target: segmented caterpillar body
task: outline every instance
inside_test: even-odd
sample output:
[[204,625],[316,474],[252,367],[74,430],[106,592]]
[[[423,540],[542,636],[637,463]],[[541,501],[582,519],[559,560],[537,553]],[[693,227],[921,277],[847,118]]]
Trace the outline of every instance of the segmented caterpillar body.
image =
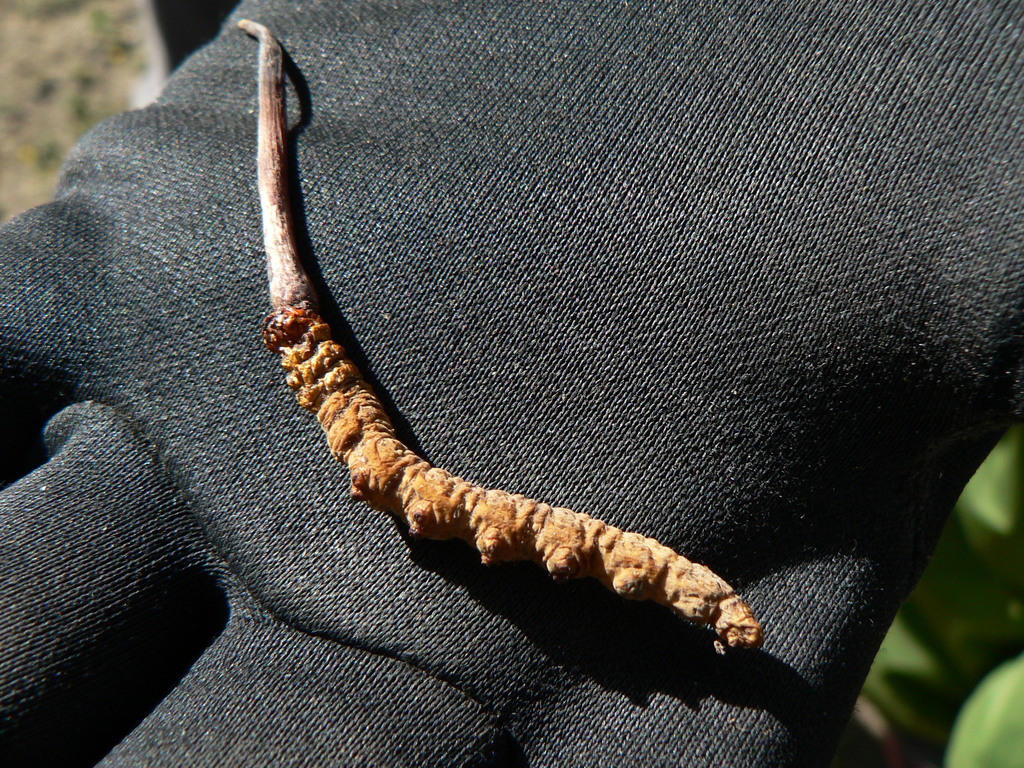
[[265,323],[264,342],[280,355],[300,404],[315,414],[327,436],[331,453],[349,467],[353,497],[404,519],[412,535],[433,539],[461,538],[478,550],[484,564],[528,559],[544,566],[556,581],[591,576],[627,599],[659,601],[696,624],[712,626],[724,644],[735,647],[759,647],[764,635],[750,608],[723,579],[701,564],[694,563],[654,539],[619,529],[590,516],[503,491],[483,488],[430,464],[400,441],[382,403],[316,311],[316,296],[295,249],[287,194],[284,107],[281,77],[281,51],[266,27],[245,20],[239,25],[261,41],[260,90],[259,177],[271,299],[276,310]]

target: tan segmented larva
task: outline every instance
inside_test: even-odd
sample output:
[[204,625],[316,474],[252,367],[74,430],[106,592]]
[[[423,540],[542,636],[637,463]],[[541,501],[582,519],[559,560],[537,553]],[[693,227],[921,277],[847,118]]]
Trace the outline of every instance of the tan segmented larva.
[[353,496],[405,520],[412,535],[433,539],[461,538],[478,550],[485,565],[502,561],[531,560],[541,565],[558,581],[590,576],[626,598],[659,601],[696,624],[711,625],[725,644],[735,647],[759,647],[763,641],[762,629],[749,607],[724,580],[703,565],[694,563],[653,539],[619,529],[587,515],[500,490],[485,489],[431,465],[399,440],[383,405],[317,312],[317,297],[299,259],[293,235],[287,187],[284,107],[280,47],[265,26],[242,20],[239,26],[260,40],[259,181],[271,298],[275,311],[266,321],[264,339],[270,349],[279,353],[300,404],[315,414],[325,431],[332,454],[350,468]]

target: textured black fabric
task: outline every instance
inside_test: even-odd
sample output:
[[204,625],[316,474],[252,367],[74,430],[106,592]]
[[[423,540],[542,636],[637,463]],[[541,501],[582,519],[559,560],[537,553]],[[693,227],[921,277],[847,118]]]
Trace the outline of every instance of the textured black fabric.
[[410,766],[457,765],[487,766],[516,764],[514,749],[490,712],[460,691],[401,661],[347,647],[275,624],[244,618],[234,620],[178,687],[139,728],[104,760],[101,766],[264,765],[324,765]]
[[139,715],[156,705],[225,623],[225,603],[198,526],[158,468],[149,449],[109,407],[85,403],[68,408],[50,422],[46,440],[54,456],[47,465],[0,493],[0,731],[3,735],[2,765],[91,765],[137,725]]
[[[105,402],[152,446],[163,474],[128,449],[88,498],[112,498],[125,486],[144,499],[169,484],[202,530],[202,544],[231,609],[228,628],[170,694],[108,758],[113,765],[181,764],[392,764],[403,760],[543,766],[826,764],[886,627],[926,561],[946,511],[989,447],[1022,411],[1021,110],[1022,13],[1018,4],[971,2],[316,2],[245,2],[235,13],[269,25],[294,60],[291,104],[303,243],[334,327],[385,397],[405,437],[433,461],[471,479],[566,505],[652,536],[716,569],[747,597],[767,627],[763,651],[714,654],[710,635],[654,605],[627,603],[590,581],[557,586],[530,564],[485,568],[463,543],[407,542],[401,526],[349,499],[347,473],[331,459],[315,421],[296,406],[258,332],[267,305],[255,178],[255,42],[231,27],[183,66],[158,104],[96,128],[69,159],[57,201],[9,223],[0,234],[0,345],[4,406],[20,413],[4,436],[9,457],[29,452],[35,422],[70,403]],[[64,557],[98,578],[125,579],[151,559],[143,534],[110,532],[133,555],[108,563],[75,546]],[[4,493],[5,527],[21,530],[46,506],[30,495],[40,473],[64,474],[54,460]],[[2,619],[4,664],[30,664],[40,634],[30,611]],[[68,614],[68,631],[97,638],[115,619],[160,628],[181,606],[148,618],[128,600],[120,616]],[[0,749],[45,750],[16,707],[6,710]],[[61,648],[68,665],[117,698],[129,679]],[[4,599],[60,609],[66,590],[29,586]],[[11,539],[11,562],[33,562],[49,545],[29,534]],[[37,707],[79,690],[72,679],[39,694]],[[185,640],[159,653],[168,663],[197,652]],[[167,681],[135,678],[155,702]]]

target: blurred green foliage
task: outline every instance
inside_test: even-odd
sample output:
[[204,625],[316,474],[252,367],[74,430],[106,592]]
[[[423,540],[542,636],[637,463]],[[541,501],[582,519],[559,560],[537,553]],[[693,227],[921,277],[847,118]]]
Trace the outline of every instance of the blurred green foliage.
[[1024,653],[1000,666],[984,677],[979,687],[971,694],[955,722],[946,757],[946,765],[950,768],[1018,768],[1024,764]]
[[898,727],[941,745],[948,742],[946,768],[1004,768],[1024,766],[1024,427],[1015,427],[1003,438],[964,491],[944,531],[934,557],[913,594],[900,611],[869,674],[864,692]]

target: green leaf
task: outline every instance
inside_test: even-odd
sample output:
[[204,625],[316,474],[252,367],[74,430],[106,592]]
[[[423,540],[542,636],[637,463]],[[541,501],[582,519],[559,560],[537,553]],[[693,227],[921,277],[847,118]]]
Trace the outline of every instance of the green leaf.
[[892,721],[911,733],[940,744],[946,740],[960,706],[983,677],[998,664],[1024,649],[1024,484],[1024,430],[1018,427],[1008,433],[971,480],[944,531],[937,549],[916,590],[902,608],[877,657],[863,691]]
[[1000,582],[1024,597],[1024,477],[1024,430],[1017,428],[1010,431],[992,452],[965,490],[958,503],[958,511],[967,540]]
[[967,701],[956,721],[946,756],[946,768],[1024,768],[1024,654],[998,667],[986,677]]

